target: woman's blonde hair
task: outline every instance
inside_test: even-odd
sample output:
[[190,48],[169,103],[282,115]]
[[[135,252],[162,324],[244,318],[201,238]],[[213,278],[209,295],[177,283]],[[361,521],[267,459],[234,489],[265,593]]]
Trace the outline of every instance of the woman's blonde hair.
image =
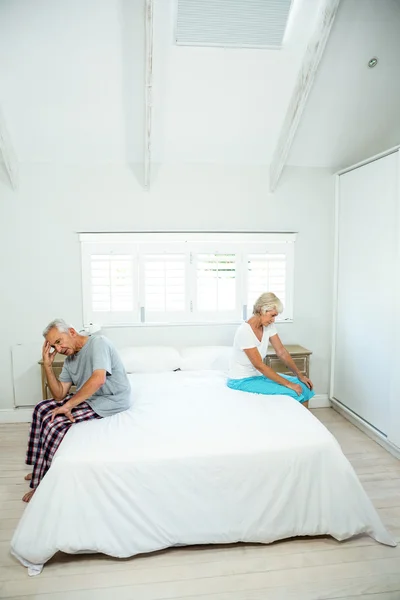
[[283,313],[283,305],[279,298],[275,294],[271,292],[266,292],[261,295],[257,300],[254,305],[253,310],[254,315],[260,314],[264,314],[269,311],[275,310],[279,313]]

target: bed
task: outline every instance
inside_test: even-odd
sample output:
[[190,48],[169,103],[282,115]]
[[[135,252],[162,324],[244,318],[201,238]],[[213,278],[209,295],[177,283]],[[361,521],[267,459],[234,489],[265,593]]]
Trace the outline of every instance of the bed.
[[333,436],[309,411],[287,396],[262,396],[235,391],[225,387],[226,373],[216,370],[130,374],[133,402],[131,409],[107,419],[86,422],[72,427],[60,447],[50,469],[21,518],[12,540],[12,553],[35,575],[57,551],[72,553],[98,552],[117,557],[127,557],[180,545],[250,542],[268,543],[289,537],[329,535],[341,541],[357,534],[366,534],[383,544],[396,545],[385,529],[351,466]]

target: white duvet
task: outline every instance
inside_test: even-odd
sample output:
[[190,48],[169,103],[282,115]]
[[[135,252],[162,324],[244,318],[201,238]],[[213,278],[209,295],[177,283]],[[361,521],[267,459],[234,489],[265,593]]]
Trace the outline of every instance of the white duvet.
[[178,545],[248,542],[268,542],[294,536],[311,536],[329,534],[339,541],[364,532],[383,544],[396,545],[385,529],[352,468],[334,438],[312,414],[291,398],[282,396],[264,396],[227,389],[225,373],[214,371],[202,371],[131,375],[133,405],[130,410],[106,419],[77,424],[70,429],[59,449],[51,467],[24,513],[12,539],[12,552],[35,574],[58,550],[68,553],[99,552],[118,557],[126,557]]

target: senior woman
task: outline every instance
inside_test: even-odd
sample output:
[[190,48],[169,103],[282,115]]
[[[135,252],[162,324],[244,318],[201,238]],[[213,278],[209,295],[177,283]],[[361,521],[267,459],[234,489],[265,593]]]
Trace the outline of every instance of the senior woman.
[[[231,359],[227,384],[230,388],[243,391],[268,395],[289,395],[308,408],[308,400],[314,396],[312,381],[300,373],[290,355],[283,345],[278,335],[274,322],[277,315],[283,311],[283,305],[275,294],[269,292],[261,295],[256,302],[253,309],[253,315],[250,319],[239,326],[234,339],[234,345]],[[294,377],[279,374],[263,363],[270,341],[278,357],[293,372]]]

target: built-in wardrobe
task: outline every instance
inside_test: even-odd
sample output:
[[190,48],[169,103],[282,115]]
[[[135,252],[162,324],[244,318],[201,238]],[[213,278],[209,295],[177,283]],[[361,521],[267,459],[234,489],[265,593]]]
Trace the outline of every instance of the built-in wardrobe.
[[336,192],[334,311],[332,360],[330,397],[336,407],[394,449],[400,448],[400,159],[399,147],[342,171],[337,175]]

